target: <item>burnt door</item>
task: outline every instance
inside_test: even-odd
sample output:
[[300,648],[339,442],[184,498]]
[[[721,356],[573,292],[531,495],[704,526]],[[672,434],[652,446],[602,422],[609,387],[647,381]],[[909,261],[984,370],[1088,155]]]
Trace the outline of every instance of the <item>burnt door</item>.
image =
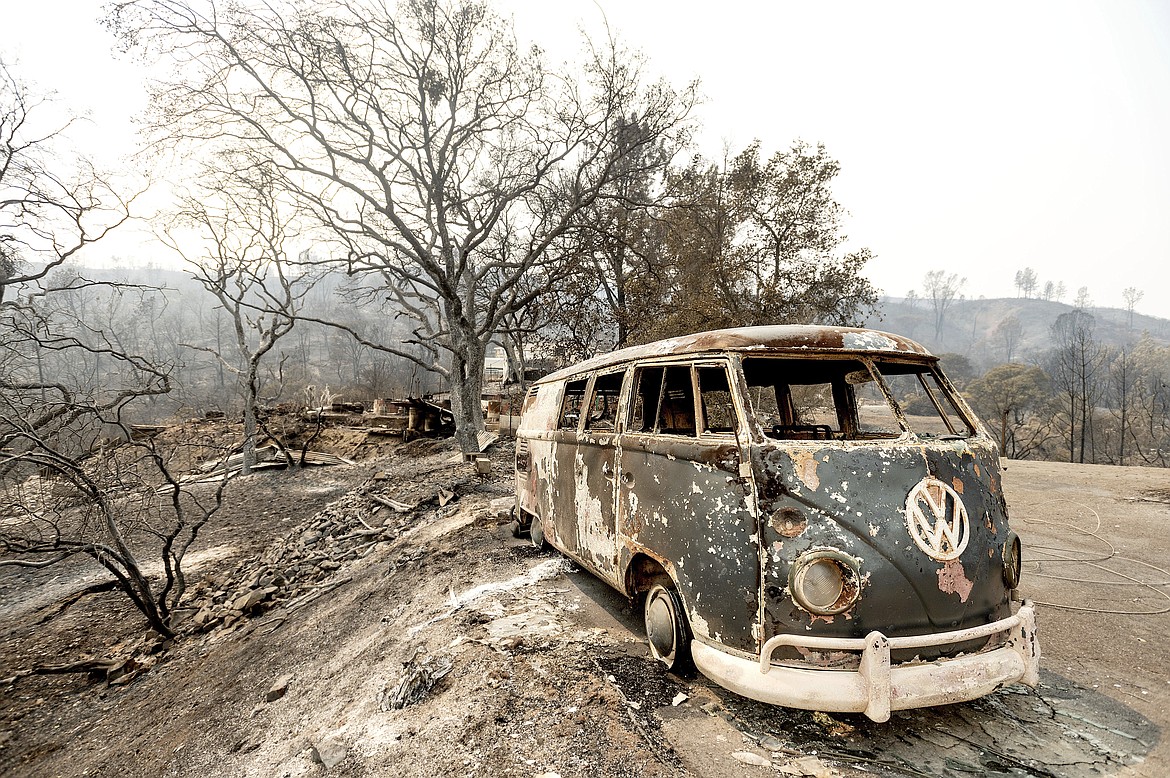
[[581,410],[584,416],[581,432],[578,436],[573,466],[576,499],[574,541],[576,554],[599,574],[614,584],[618,583],[615,507],[618,459],[617,435],[618,405],[625,373],[618,371],[596,375],[588,399]]
[[552,534],[551,539],[556,546],[570,553],[576,553],[577,519],[577,454],[588,380],[583,378],[568,381],[565,386],[557,427],[553,434],[552,456],[548,464],[544,479],[548,508],[546,530],[551,526]]
[[627,432],[622,436],[618,508],[621,531],[634,552],[640,550],[665,562],[676,581],[696,639],[750,651],[758,649],[753,629],[758,622],[759,554],[751,478],[741,478],[741,449],[738,436],[743,427],[728,380],[728,365],[720,363],[644,366],[635,371]]

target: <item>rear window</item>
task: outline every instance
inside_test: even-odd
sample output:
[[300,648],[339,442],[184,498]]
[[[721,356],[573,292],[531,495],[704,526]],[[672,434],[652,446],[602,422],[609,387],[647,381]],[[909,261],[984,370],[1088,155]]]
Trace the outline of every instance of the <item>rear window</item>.
[[558,428],[564,430],[577,430],[579,425],[586,386],[586,379],[581,379],[567,382],[559,416]]

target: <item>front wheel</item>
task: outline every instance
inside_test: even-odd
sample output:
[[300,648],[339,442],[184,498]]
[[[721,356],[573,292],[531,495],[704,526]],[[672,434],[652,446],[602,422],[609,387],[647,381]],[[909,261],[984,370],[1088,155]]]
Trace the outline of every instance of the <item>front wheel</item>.
[[645,628],[652,656],[666,666],[667,670],[684,673],[692,668],[689,624],[673,582],[667,581],[657,581],[646,594],[643,608]]

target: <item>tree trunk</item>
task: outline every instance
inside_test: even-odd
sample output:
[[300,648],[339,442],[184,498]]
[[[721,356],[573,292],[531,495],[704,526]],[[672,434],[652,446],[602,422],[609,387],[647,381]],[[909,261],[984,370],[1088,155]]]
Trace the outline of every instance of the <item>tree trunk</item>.
[[1087,365],[1083,355],[1079,365],[1080,371],[1080,396],[1081,426],[1079,440],[1079,463],[1085,463],[1085,449],[1088,427],[1090,423],[1088,397]]
[[526,373],[527,373],[525,347],[518,334],[511,334],[501,338],[508,360],[508,368],[507,373],[513,378],[513,382],[518,386],[522,392],[527,390]]
[[456,440],[462,452],[466,455],[479,452],[478,433],[484,430],[484,417],[481,403],[485,347],[475,332],[467,328],[452,326],[453,349],[451,359],[450,382],[451,404],[456,426]]
[[104,499],[99,499],[98,504],[104,520],[106,537],[114,553],[99,550],[86,552],[116,577],[118,584],[147,619],[153,629],[167,637],[173,637],[174,633],[161,611],[149,581],[142,571],[135,556],[126,543],[114,515],[114,508]]
[[618,349],[626,346],[629,335],[629,318],[626,308],[626,277],[624,265],[625,259],[628,222],[623,212],[619,217],[619,227],[622,238],[617,248],[614,266],[614,288],[616,307],[616,314],[617,336],[614,348]]
[[1001,456],[1007,456],[1007,441],[1008,419],[1009,411],[1004,411],[1001,415],[1000,446],[1000,450]]
[[1128,425],[1127,403],[1128,399],[1123,390],[1123,397],[1121,406],[1119,453],[1120,465],[1125,466],[1125,441]]
[[241,471],[243,475],[249,474],[256,463],[256,450],[257,426],[256,408],[258,393],[257,379],[258,365],[254,360],[249,362],[246,378],[243,417],[243,461]]

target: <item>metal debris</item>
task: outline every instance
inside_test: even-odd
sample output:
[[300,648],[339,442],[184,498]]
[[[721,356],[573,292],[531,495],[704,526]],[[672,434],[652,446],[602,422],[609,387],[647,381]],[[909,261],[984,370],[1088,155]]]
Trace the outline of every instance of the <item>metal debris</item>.
[[426,653],[424,647],[418,647],[407,661],[403,663],[403,674],[397,683],[384,691],[380,707],[383,711],[398,710],[416,704],[426,697],[439,681],[453,670],[453,662],[450,657],[436,658]]

